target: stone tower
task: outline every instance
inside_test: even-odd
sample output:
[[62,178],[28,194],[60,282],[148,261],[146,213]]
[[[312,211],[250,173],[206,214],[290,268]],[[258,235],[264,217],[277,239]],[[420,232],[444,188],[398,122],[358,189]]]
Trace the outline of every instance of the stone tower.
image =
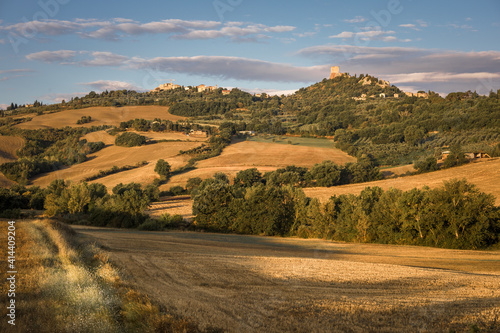
[[339,66],[332,66],[331,69],[330,79],[332,79],[336,77],[341,75],[339,71]]

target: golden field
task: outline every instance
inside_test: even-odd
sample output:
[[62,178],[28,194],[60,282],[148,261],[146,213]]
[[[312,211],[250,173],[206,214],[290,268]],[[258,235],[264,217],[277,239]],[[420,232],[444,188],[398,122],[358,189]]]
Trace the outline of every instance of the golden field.
[[[26,129],[58,128],[67,126],[74,127],[80,126],[85,127],[98,126],[102,125],[119,126],[121,122],[141,118],[151,120],[158,118],[165,120],[177,121],[187,119],[184,117],[172,115],[168,111],[168,107],[160,106],[124,106],[122,107],[94,107],[78,109],[70,109],[52,113],[45,114],[38,116],[33,116],[31,121],[16,125],[16,127]],[[84,116],[91,116],[92,122],[80,125],[75,124]]]
[[460,179],[464,178],[478,187],[480,191],[494,195],[496,198],[496,204],[500,206],[500,157],[486,160],[461,166],[418,175],[374,181],[365,183],[344,185],[327,188],[323,187],[311,188],[305,188],[304,191],[307,196],[317,198],[324,202],[334,195],[349,194],[358,194],[366,187],[372,187],[377,186],[386,190],[392,187],[403,190],[409,190],[413,188],[420,188],[427,186],[433,188],[442,186],[444,181],[456,178]]
[[182,232],[148,232],[90,227],[74,227],[90,241],[96,241],[107,249],[111,260],[131,278],[136,288],[163,306],[175,309],[179,314],[196,322],[202,327],[216,326],[230,332],[365,332],[369,331],[398,332],[408,331],[427,332],[469,331],[473,324],[482,329],[499,330],[500,258],[498,251],[462,251],[404,246],[338,243],[330,241]]

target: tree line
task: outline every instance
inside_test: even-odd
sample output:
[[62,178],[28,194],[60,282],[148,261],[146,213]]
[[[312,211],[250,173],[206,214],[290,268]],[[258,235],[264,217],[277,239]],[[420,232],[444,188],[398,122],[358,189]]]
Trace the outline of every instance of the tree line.
[[434,189],[427,188],[404,191],[394,189],[384,190],[378,187],[367,188],[358,195],[349,194],[332,197],[325,203],[306,197],[301,189],[290,186],[265,185],[259,182],[241,182],[238,174],[231,186],[226,176],[218,174],[213,178],[203,181],[193,193],[193,210],[196,226],[212,231],[267,235],[313,237],[352,242],[370,242],[390,244],[420,245],[450,248],[473,249],[485,248],[499,243],[500,221],[500,210],[495,205],[495,197],[481,192],[475,186],[463,180],[454,180],[445,182],[443,187]]

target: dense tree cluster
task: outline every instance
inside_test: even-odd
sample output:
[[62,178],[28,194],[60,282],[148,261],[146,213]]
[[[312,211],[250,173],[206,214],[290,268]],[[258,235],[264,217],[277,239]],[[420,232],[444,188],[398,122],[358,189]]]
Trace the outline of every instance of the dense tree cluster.
[[81,119],[77,120],[76,124],[81,125],[81,124],[90,123],[92,120],[91,116],[82,116]]
[[120,146],[128,147],[141,146],[146,144],[146,137],[143,136],[136,133],[130,132],[126,132],[117,136],[115,140],[115,145]]
[[393,189],[385,191],[377,187],[364,189],[359,195],[344,195],[333,197],[322,205],[318,200],[306,198],[302,190],[296,188],[268,185],[256,180],[253,172],[245,172],[250,182],[241,182],[243,175],[236,176],[235,185],[230,185],[228,181],[220,176],[203,181],[194,194],[193,212],[196,216],[196,226],[215,231],[270,235],[298,235],[302,237],[317,237],[348,242],[373,242],[391,244],[405,244],[455,248],[473,249],[484,248],[499,242],[500,222],[500,211],[494,204],[494,197],[480,192],[472,185],[463,180],[453,180],[445,183],[442,188],[432,189],[427,188],[404,191]]

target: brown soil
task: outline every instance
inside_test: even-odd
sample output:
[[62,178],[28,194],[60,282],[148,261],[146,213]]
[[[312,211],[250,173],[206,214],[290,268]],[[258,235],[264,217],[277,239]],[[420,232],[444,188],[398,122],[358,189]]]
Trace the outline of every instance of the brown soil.
[[211,326],[220,327],[230,332],[400,332],[406,331],[419,332],[468,331],[473,324],[483,329],[499,331],[500,301],[500,252],[460,251],[419,247],[337,243],[320,240],[289,239],[251,236],[180,232],[145,232],[87,227],[76,227],[77,231],[102,245],[110,254],[110,258],[135,287],[146,293],[154,300],[181,315],[192,319],[203,327]]

